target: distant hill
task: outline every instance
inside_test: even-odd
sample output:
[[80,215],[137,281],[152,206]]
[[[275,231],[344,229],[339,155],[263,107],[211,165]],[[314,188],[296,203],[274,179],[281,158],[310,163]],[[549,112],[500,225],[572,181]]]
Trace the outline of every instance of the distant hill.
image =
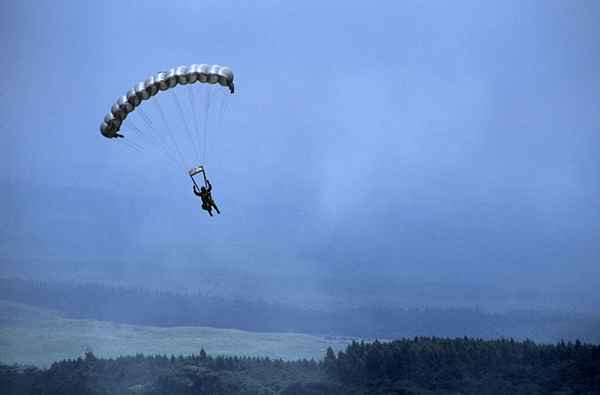
[[462,337],[466,336],[488,339],[500,338],[531,339],[542,342],[555,342],[564,339],[579,339],[593,343],[600,343],[600,315],[544,311],[518,311],[494,314],[472,309],[405,309],[386,307],[367,307],[331,312],[303,309],[280,304],[257,301],[232,300],[196,294],[183,294],[91,284],[75,284],[51,282],[39,282],[17,279],[0,279],[0,299],[60,311],[66,318],[111,321],[134,325],[147,325],[160,327],[199,326],[219,328],[233,328],[247,331],[264,332],[290,332],[359,338],[377,338],[390,339],[419,336]]
[[17,363],[48,367],[55,361],[70,358],[75,358],[87,350],[92,350],[100,357],[111,358],[139,353],[150,354],[177,354],[190,355],[204,349],[216,355],[233,355],[258,356],[287,359],[320,358],[329,346],[337,350],[342,349],[351,340],[341,338],[325,337],[288,333],[258,333],[229,329],[219,329],[203,327],[182,327],[164,328],[82,319],[68,319],[55,312],[22,304],[0,300],[0,362],[7,364]]

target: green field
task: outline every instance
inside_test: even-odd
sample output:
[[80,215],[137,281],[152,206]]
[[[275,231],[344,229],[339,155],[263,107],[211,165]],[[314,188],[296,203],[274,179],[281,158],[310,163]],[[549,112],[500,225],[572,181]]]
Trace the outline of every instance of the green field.
[[218,329],[206,327],[180,327],[166,328],[121,324],[113,322],[64,318],[60,313],[11,302],[0,301],[0,362],[9,364],[18,363],[47,367],[54,361],[81,356],[87,349],[91,349],[96,356],[109,358],[140,353],[147,354],[186,355],[197,353],[202,349],[211,355],[222,354],[252,356],[264,356],[289,360],[307,358],[321,359],[329,345],[335,350],[343,349],[351,340],[347,338],[323,337],[290,333],[258,333],[227,329]]

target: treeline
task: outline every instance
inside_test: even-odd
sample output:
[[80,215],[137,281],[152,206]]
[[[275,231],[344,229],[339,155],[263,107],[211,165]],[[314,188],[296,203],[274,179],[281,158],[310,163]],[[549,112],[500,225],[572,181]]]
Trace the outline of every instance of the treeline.
[[310,387],[332,389],[340,386],[330,383],[320,361],[306,360],[292,362],[265,358],[209,356],[202,350],[197,354],[185,357],[160,355],[150,356],[139,355],[114,359],[98,359],[91,351],[85,353],[84,357],[55,363],[47,370],[42,370],[32,367],[0,366],[0,393],[7,395],[15,395],[76,394],[81,395],[118,394],[175,395],[202,394],[218,395],[239,394],[275,395],[273,394],[297,394],[292,389]]
[[513,394],[600,394],[600,346],[561,342],[556,345],[538,345],[531,341],[517,342],[511,339],[488,341],[477,339],[416,338],[412,340],[400,340],[388,343],[353,343],[337,355],[329,348],[324,363],[325,370],[337,380],[353,387],[372,390],[376,393]]
[[421,335],[445,337],[459,337],[466,336],[490,339],[499,337],[528,338],[543,342],[555,342],[561,339],[573,339],[578,338],[591,343],[600,343],[600,316],[596,316],[573,313],[524,311],[501,314],[492,314],[472,309],[409,309],[378,307],[367,307],[335,312],[326,312],[300,309],[279,304],[256,301],[228,300],[199,294],[183,294],[91,284],[71,284],[12,279],[0,279],[0,299],[7,300],[60,311],[70,318],[92,319],[142,325],[164,326],[204,326],[266,332],[296,332],[313,334],[370,338],[400,338]]
[[330,348],[322,361],[306,360],[290,362],[260,358],[210,356],[201,350],[198,354],[185,357],[139,355],[114,359],[98,359],[90,350],[84,357],[55,363],[47,370],[14,366],[0,366],[0,393],[7,395],[31,395],[68,394],[91,395],[108,394],[181,395],[202,394],[221,395],[238,394],[247,395],[416,394],[573,394],[591,395],[600,393],[600,346],[561,342],[556,345],[539,345],[529,341],[499,340],[423,338],[390,342],[354,343],[336,355]]

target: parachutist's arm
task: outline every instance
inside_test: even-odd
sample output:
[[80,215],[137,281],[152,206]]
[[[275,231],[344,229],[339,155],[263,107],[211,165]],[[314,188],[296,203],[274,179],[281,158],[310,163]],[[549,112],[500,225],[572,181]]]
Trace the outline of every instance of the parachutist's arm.
[[196,196],[201,196],[201,195],[197,190],[197,188],[195,184],[193,187],[193,191]]
[[206,180],[207,188],[208,191],[210,192],[212,190],[212,186],[209,180]]

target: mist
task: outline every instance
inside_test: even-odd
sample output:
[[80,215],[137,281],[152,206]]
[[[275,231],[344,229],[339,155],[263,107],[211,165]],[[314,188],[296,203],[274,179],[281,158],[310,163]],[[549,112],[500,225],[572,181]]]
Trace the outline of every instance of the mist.
[[[273,300],[308,308],[334,310],[340,306],[387,305],[410,307],[468,307],[498,310],[537,308],[599,312],[600,300],[600,65],[600,5],[593,2],[424,2],[379,3],[339,2],[192,2],[75,2],[25,1],[0,4],[3,67],[0,180],[0,276],[129,285],[186,292],[197,291],[223,297]],[[219,63],[235,70],[236,94],[229,100],[222,124],[210,129],[205,165],[222,215],[211,218],[202,211],[187,174],[152,149],[135,150],[104,138],[97,128],[114,100],[140,79],[177,64]]]

